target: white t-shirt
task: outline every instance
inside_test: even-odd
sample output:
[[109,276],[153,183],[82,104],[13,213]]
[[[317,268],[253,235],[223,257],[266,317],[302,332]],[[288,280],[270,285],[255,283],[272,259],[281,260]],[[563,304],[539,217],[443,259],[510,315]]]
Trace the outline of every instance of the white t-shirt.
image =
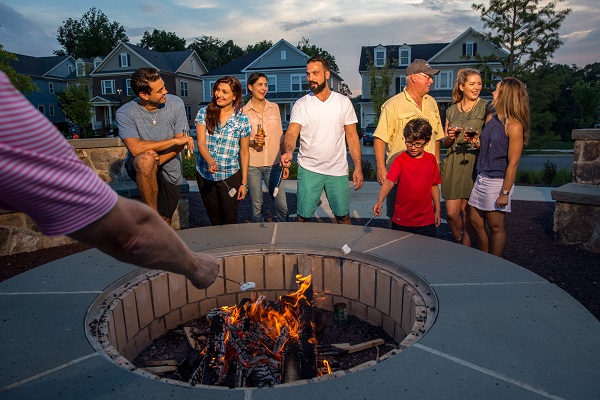
[[312,93],[305,95],[296,102],[293,107],[290,122],[301,124],[300,139],[300,146],[298,160],[300,166],[310,171],[331,176],[343,176],[348,174],[348,167],[344,126],[357,123],[357,118],[352,104],[349,98],[333,91],[326,101],[322,102]]

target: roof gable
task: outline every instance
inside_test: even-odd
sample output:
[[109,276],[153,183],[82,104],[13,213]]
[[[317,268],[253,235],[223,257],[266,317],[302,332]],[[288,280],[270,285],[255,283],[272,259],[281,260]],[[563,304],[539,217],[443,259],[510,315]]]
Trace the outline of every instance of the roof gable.
[[292,68],[300,67],[304,68],[306,66],[306,62],[310,57],[299,49],[284,39],[280,39],[279,41],[257,58],[241,71],[242,72],[253,70],[263,70],[273,68],[289,67]]
[[494,53],[500,57],[506,57],[509,55],[502,49],[497,48],[484,40],[483,35],[482,35],[471,27],[470,27],[450,43],[439,51],[438,53],[431,57],[430,62],[456,62],[456,55],[459,54],[462,56],[462,44],[470,41],[479,43],[483,48],[478,48],[478,53],[487,55]]
[[216,68],[206,73],[205,76],[215,76],[238,75],[243,74],[243,70],[254,61],[267,51],[261,50],[256,50],[244,56],[234,60],[226,64]]
[[[74,59],[70,56],[59,56],[37,57],[15,54],[18,60],[9,60],[9,64],[19,73],[25,75],[37,77],[53,77],[64,78],[69,75],[68,67],[66,65],[70,63],[74,66]],[[59,69],[64,65],[64,70]]]
[[[128,43],[120,42],[104,59],[92,75],[104,72],[110,72],[106,69],[112,69],[111,62],[113,60],[125,51],[132,56],[137,58],[140,62],[148,67],[152,67],[162,72],[176,73],[181,67],[196,51],[190,50],[166,52],[158,52]],[[132,62],[132,65],[140,64]],[[205,68],[203,63],[200,65]],[[198,58],[200,62],[202,61]]]

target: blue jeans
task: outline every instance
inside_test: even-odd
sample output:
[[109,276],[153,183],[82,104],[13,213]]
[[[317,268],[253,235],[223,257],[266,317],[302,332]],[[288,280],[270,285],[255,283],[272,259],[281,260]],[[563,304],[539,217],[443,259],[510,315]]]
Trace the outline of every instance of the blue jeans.
[[[270,195],[272,196],[273,192],[279,181],[281,170],[279,165],[257,167],[249,166],[248,175],[248,181],[249,189],[252,200],[252,204],[253,222],[263,222],[262,208],[263,200],[262,181],[264,181],[268,189]],[[278,222],[286,222],[288,218],[288,211],[285,191],[282,179],[280,183],[278,193],[274,200],[276,208],[276,217]]]

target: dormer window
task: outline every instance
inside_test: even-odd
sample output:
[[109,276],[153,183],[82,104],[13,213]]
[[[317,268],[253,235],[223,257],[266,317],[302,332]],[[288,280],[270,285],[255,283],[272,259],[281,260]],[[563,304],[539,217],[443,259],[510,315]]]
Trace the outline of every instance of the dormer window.
[[399,54],[398,65],[401,66],[407,66],[410,64],[411,60],[411,47],[405,44],[404,45],[399,47]]
[[383,49],[375,49],[375,59],[374,61],[375,67],[383,67],[386,61],[386,52],[385,48]]
[[85,76],[85,63],[81,61],[77,61],[76,64],[77,77],[78,76]]
[[94,63],[94,69],[95,69],[100,65],[102,61],[100,60],[95,60]]

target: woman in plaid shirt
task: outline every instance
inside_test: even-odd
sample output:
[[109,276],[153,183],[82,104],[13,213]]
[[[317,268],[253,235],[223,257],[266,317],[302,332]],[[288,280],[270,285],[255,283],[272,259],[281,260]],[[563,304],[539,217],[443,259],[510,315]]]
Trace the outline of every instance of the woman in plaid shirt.
[[198,149],[200,154],[196,166],[197,172],[196,176],[202,199],[212,225],[238,224],[238,201],[244,199],[247,193],[247,187],[249,156],[249,136],[251,132],[251,127],[248,117],[242,113],[242,94],[241,83],[235,77],[225,76],[216,81],[212,89],[212,99],[208,106],[200,110],[196,118],[196,127],[198,135]]

